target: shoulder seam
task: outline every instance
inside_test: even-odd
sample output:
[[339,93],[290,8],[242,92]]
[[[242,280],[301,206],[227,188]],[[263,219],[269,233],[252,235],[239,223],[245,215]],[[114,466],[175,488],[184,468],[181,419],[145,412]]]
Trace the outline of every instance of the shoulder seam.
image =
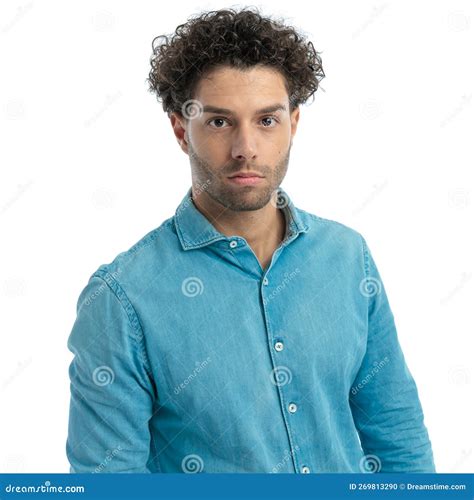
[[91,277],[96,277],[105,282],[122,306],[128,318],[134,333],[133,337],[138,345],[140,357],[148,374],[151,375],[151,367],[144,340],[144,334],[135,310],[124,290],[116,280],[114,276],[104,269],[100,269],[93,273]]
[[129,259],[135,255],[138,252],[144,249],[154,242],[162,231],[170,227],[172,222],[172,216],[164,221],[161,225],[151,231],[141,239],[126,250],[121,252],[115,257],[113,261],[106,264],[102,264],[99,268],[100,269],[105,266],[109,267],[119,260]]
[[364,267],[365,278],[367,279],[368,278],[370,274],[369,267],[369,258],[367,245],[365,240],[363,236],[359,233],[359,234],[362,244],[363,257]]
[[352,227],[339,221],[322,217],[321,217],[310,212],[306,212],[311,218],[318,222],[320,222],[327,225],[332,224],[339,226],[345,229],[353,232],[360,236],[362,235],[359,231]]

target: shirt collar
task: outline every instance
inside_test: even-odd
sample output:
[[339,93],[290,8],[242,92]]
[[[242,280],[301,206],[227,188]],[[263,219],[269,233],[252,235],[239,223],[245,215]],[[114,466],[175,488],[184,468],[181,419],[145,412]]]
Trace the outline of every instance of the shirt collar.
[[[231,238],[218,231],[214,226],[197,208],[192,199],[192,188],[190,187],[177,208],[174,217],[175,225],[180,242],[184,250],[188,250],[205,246],[219,240],[229,240]],[[286,237],[292,239],[302,232],[307,232],[309,228],[303,219],[300,210],[294,204],[284,189],[280,186],[278,189],[278,204],[281,199],[281,206],[284,212],[287,225],[287,232]]]

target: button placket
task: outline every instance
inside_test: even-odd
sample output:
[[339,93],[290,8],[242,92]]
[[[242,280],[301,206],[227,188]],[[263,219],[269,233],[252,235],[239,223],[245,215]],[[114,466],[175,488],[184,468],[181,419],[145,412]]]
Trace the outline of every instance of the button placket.
[[[284,418],[287,430],[290,436],[292,461],[296,472],[301,471],[303,466],[297,457],[299,454],[299,447],[294,445],[291,439],[291,435],[296,431],[290,429],[298,423],[290,420],[298,417],[290,417],[288,418]],[[280,363],[276,361],[276,357],[285,347],[284,342],[278,337],[273,337],[272,342],[273,349],[276,351],[275,356],[272,356],[272,361],[275,367],[274,370],[280,369],[288,370],[291,375],[291,371],[286,364],[280,365]],[[263,276],[261,280],[262,287],[261,292],[265,305],[265,297],[270,291],[268,290],[269,280],[267,276]],[[279,383],[275,384],[282,400],[288,401],[287,397],[284,396],[288,389],[285,387],[288,382],[284,383]],[[292,415],[296,413],[298,409],[298,405],[290,400],[290,402],[285,404],[286,410]],[[268,309],[264,308],[264,314],[271,313],[271,308]],[[280,354],[284,359],[284,354]],[[274,304],[270,304],[274,307]],[[289,381],[291,382],[291,377]]]

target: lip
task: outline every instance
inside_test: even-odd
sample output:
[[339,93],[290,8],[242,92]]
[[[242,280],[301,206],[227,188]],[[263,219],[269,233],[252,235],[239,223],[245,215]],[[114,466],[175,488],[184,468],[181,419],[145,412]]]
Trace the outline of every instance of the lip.
[[242,171],[229,177],[232,178],[237,176],[242,177],[263,177],[257,172],[252,172],[254,171],[247,172]]
[[240,185],[253,185],[257,184],[262,181],[263,177],[256,175],[248,174],[244,174],[240,175],[241,174],[232,177],[229,177],[229,180],[234,183]]

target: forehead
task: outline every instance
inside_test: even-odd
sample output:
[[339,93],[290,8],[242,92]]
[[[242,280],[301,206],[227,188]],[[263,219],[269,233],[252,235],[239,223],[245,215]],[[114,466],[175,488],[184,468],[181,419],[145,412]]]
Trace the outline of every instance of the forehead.
[[243,105],[250,106],[254,105],[261,107],[267,101],[277,101],[286,102],[288,95],[283,75],[277,70],[269,67],[256,66],[249,69],[242,70],[226,66],[211,70],[198,81],[195,92],[195,99],[199,100],[203,105],[210,104],[217,106]]

